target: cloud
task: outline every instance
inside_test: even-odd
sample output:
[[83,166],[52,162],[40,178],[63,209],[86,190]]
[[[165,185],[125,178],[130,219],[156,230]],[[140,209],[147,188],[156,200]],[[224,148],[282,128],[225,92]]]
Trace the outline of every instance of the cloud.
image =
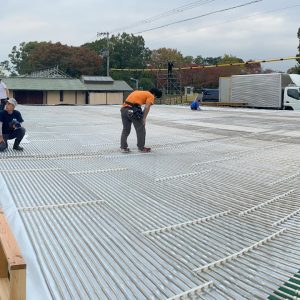
[[[17,36],[23,36],[27,31],[28,36],[31,36],[36,34],[36,33],[40,34],[42,32],[47,29],[48,25],[47,22],[39,20],[40,19],[35,19],[30,15],[22,15],[20,16],[16,15],[4,21],[2,25],[0,26],[0,33],[3,38],[7,37],[11,37],[12,35]],[[9,27],[9,31],[5,30]],[[4,23],[5,27],[2,26]]]
[[[274,57],[291,56],[296,54],[298,45],[297,32],[299,25],[299,0],[287,0],[283,3],[278,0],[264,0],[256,5],[252,5],[225,13],[221,13],[166,27],[162,29],[142,33],[147,47],[154,49],[165,47],[178,49],[185,55],[220,56],[226,53],[246,59],[266,59]],[[98,0],[87,0],[83,2],[74,0],[47,0],[43,1],[35,0],[29,0],[25,2],[18,0],[11,0],[3,3],[1,9],[6,12],[0,20],[0,33],[1,37],[0,50],[0,61],[7,59],[12,47],[17,46],[22,42],[37,41],[49,41],[76,46],[96,40],[98,31],[109,31],[122,27],[126,27],[141,20],[147,19],[182,5],[182,0],[164,1],[155,0],[149,1],[128,0],[124,1],[114,0],[110,1]],[[167,18],[162,18],[156,22],[146,24],[128,29],[126,33],[135,32],[195,16],[223,8],[241,4],[240,0],[216,0],[209,3]]]
[[[297,52],[297,48],[299,41],[297,38],[295,24],[294,20],[287,15],[267,14],[253,14],[246,18],[239,18],[234,21],[230,20],[217,21],[206,22],[206,26],[199,22],[188,26],[181,26],[173,30],[173,34],[169,35],[169,29],[165,29],[158,37],[154,32],[146,33],[145,36],[148,41],[147,45],[151,48],[151,46],[157,47],[162,39],[171,48],[175,48],[181,51],[184,55],[221,56],[225,54],[231,54],[239,57],[245,60],[254,59],[258,60],[294,56]],[[276,67],[283,70],[295,65],[297,61],[293,61],[277,63]],[[267,68],[271,68],[274,65],[268,64]]]

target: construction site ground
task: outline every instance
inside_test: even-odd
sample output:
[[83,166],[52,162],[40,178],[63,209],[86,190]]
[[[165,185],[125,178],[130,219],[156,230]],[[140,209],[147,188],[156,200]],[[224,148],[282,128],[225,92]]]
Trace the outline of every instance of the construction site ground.
[[122,127],[119,106],[21,106],[17,109],[22,113],[27,134],[22,144],[24,152],[13,151],[11,143],[7,152],[0,153],[0,204],[6,214],[27,263],[27,299],[268,299],[295,299],[300,287],[300,112],[217,107],[203,107],[201,111],[191,111],[188,106],[153,105],[146,126],[147,130],[146,145],[152,148],[152,153],[138,153],[134,127],[128,140],[131,150],[130,154],[120,153],[119,144]]

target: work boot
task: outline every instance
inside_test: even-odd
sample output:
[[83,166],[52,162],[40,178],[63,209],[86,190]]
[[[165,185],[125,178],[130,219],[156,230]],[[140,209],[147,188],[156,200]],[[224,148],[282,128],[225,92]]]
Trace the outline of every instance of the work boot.
[[148,153],[151,152],[151,148],[147,147],[142,147],[144,148],[139,148],[139,151],[144,153]]
[[24,148],[18,145],[14,145],[13,148],[15,150],[19,151],[23,151],[24,149]]
[[130,149],[128,148],[120,148],[120,151],[123,153],[129,153],[130,151]]
[[15,141],[13,147],[13,149],[19,151],[23,151],[23,147],[20,146],[20,141],[16,140]]

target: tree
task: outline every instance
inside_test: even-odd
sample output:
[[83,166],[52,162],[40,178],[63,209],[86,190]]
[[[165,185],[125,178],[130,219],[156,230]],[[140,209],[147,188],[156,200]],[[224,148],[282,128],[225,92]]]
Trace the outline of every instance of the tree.
[[[151,52],[148,48],[145,47],[145,42],[143,36],[135,36],[132,34],[123,33],[116,35],[112,35],[109,40],[110,66],[110,68],[122,69],[125,68],[145,68],[148,60],[149,60]],[[83,45],[95,51],[100,55],[107,47],[107,40],[105,37],[94,42]]]
[[189,65],[193,64],[194,60],[194,57],[192,56],[185,56],[183,59],[183,64],[185,65]]
[[149,64],[151,67],[156,68],[167,68],[168,62],[172,62],[176,65],[178,66],[183,60],[183,55],[176,49],[167,48],[163,47],[165,48],[161,48],[154,50],[152,50],[150,59]]
[[198,65],[205,65],[205,58],[200,55],[196,56],[196,58],[194,59],[194,63]]
[[[220,59],[219,64],[227,64],[232,65],[230,64],[234,65],[226,67],[231,69],[230,73],[232,73],[232,75],[237,74],[258,74],[262,72],[261,64],[260,63],[256,63],[255,64],[253,60],[250,60],[244,63],[243,59],[237,57],[230,54],[224,54],[224,56]],[[241,65],[236,65],[234,64],[238,64],[241,63]]]
[[299,53],[296,55],[299,56],[299,59],[297,60],[300,65],[300,28],[299,27],[297,34],[297,35],[299,42],[299,43],[298,49]]
[[142,77],[141,79],[140,77],[139,83],[140,89],[147,90],[151,89],[151,88],[155,87],[155,82],[154,78]]
[[198,55],[194,60],[194,63],[198,65],[216,65],[220,63],[220,61],[222,58],[221,56],[215,57],[205,57],[207,58],[200,56],[202,55]]
[[4,75],[10,72],[9,61],[5,60],[7,61],[0,62],[0,75],[2,76],[6,76]]
[[261,65],[261,63],[253,63],[254,61],[252,60],[248,60],[250,61],[247,61],[244,67],[244,70],[246,74],[261,74],[263,71]]
[[12,53],[9,55],[11,63],[13,66],[16,73],[21,74],[25,74],[40,70],[48,69],[53,67],[58,66],[60,70],[72,77],[79,77],[84,74],[87,75],[95,75],[99,74],[101,61],[96,52],[85,47],[76,47],[64,45],[60,43],[42,42],[33,42],[25,43],[26,42],[20,44],[19,48],[13,47]]
[[297,35],[299,42],[298,49],[299,53],[296,56],[298,57],[299,55],[299,59],[297,59],[298,63],[293,67],[291,68],[286,72],[289,73],[300,74],[300,29],[299,27],[297,34]]
[[297,65],[287,70],[287,73],[290,74],[300,74],[300,64],[297,64]]
[[230,54],[224,54],[224,56],[219,60],[218,64],[228,64],[239,63],[243,63],[244,61],[240,58],[237,57]]
[[149,60],[151,51],[145,47],[145,42],[143,36],[135,36],[132,34],[123,33],[116,36],[113,35],[111,38],[111,66],[117,68],[145,68],[148,60]]
[[223,58],[220,56],[218,57],[206,57],[204,63],[204,65],[216,65],[220,63],[220,60]]
[[38,46],[39,43],[35,41],[36,42],[29,42],[27,43],[23,42],[19,44],[19,47],[15,46],[12,49],[12,51],[8,56],[10,60],[10,71],[14,74],[26,74],[30,68],[27,59],[29,55],[33,50],[34,48]]

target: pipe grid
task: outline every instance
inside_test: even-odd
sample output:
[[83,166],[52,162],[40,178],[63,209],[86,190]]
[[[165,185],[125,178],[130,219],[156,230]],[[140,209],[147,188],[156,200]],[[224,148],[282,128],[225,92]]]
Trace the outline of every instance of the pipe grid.
[[41,107],[19,106],[24,118],[28,136],[22,153],[9,150],[0,154],[0,174],[5,182],[26,230],[52,299],[265,299],[271,295],[275,299],[292,299],[289,293],[297,294],[299,290],[300,250],[300,199],[299,195],[300,139],[300,122],[297,112],[236,109],[205,109],[198,114],[191,113],[186,107],[153,106],[147,124],[147,142],[154,151],[148,154],[139,153],[136,148],[136,138],[133,132],[128,140],[132,152],[127,155],[119,152],[119,138],[121,130],[119,106],[73,106]]

